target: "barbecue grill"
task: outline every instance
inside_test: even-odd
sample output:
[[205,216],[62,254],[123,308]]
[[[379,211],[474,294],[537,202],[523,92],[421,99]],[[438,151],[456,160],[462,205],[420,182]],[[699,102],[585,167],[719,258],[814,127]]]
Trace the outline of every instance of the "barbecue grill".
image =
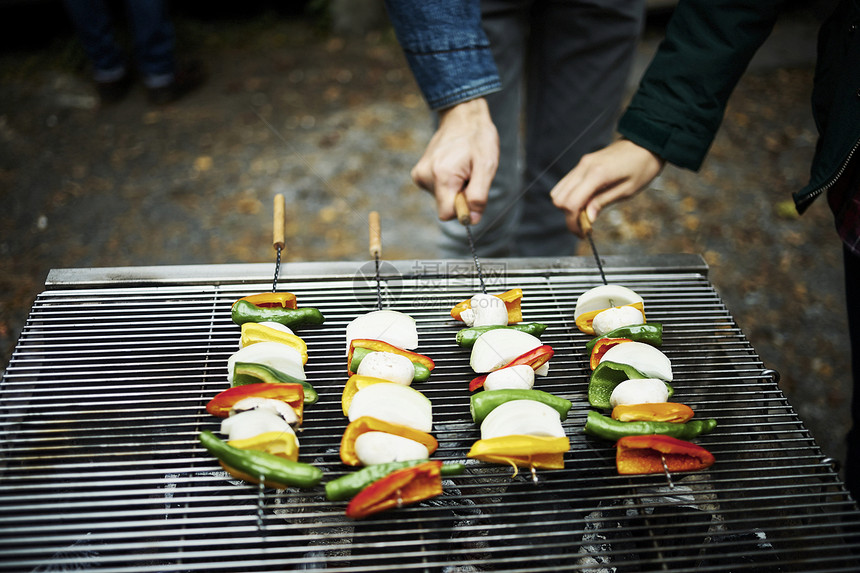
[[[648,320],[664,324],[664,350],[675,368],[675,399],[720,422],[715,432],[696,440],[716,455],[716,464],[705,471],[672,475],[672,488],[665,475],[618,476],[612,444],[583,435],[589,367],[584,345],[588,337],[575,329],[572,314],[578,295],[602,282],[591,258],[484,260],[489,293],[522,287],[524,319],[550,325],[541,339],[555,349],[549,374],[535,386],[574,402],[564,426],[572,444],[563,470],[525,471],[469,460],[463,475],[445,479],[443,496],[353,522],[344,516],[345,503],[327,502],[322,489],[264,490],[232,479],[196,441],[200,430],[218,430],[219,420],[206,414],[205,402],[228,386],[226,360],[238,347],[239,328],[230,321],[230,304],[244,295],[271,290],[271,264],[53,270],[35,303],[0,386],[0,571],[257,571],[319,569],[338,571],[765,571],[860,571],[860,514],[836,473],[778,387],[778,374],[765,368],[707,278],[707,265],[696,255],[637,257],[604,257],[607,280],[632,288],[645,298]],[[471,261],[387,261],[382,267],[383,305],[413,315],[419,324],[420,352],[433,358],[438,366],[419,388],[434,404],[434,434],[441,445],[433,459],[461,462],[480,432],[469,416],[469,353],[454,344],[459,326],[449,316],[450,307],[479,290]],[[346,378],[345,325],[355,317],[377,307],[376,281],[357,263],[291,263],[282,267],[281,287],[297,294],[299,305],[321,308],[327,323],[298,331],[309,347],[308,378],[320,394],[320,401],[306,409],[299,460],[317,465],[329,480],[353,470],[341,464],[337,449],[346,424],[339,397]]]

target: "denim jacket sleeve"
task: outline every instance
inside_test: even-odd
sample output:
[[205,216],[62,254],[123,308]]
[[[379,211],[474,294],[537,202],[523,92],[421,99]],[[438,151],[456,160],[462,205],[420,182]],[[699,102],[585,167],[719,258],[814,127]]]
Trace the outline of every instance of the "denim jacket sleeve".
[[387,9],[396,34],[418,85],[430,108],[437,111],[502,89],[499,77],[490,49],[489,43],[481,27],[479,0],[386,0]]

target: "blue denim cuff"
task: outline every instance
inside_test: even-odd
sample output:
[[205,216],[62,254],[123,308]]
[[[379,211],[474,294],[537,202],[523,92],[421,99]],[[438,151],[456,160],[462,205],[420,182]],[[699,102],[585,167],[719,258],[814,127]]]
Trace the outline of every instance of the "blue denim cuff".
[[501,84],[497,70],[489,48],[477,47],[434,52],[413,53],[406,51],[406,56],[422,94],[432,110],[440,110],[464,101],[477,98],[501,90]]

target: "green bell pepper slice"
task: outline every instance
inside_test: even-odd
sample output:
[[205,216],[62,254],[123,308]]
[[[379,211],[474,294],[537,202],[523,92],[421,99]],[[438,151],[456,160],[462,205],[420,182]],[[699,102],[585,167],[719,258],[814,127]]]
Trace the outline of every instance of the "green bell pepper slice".
[[665,435],[683,440],[690,440],[698,436],[712,431],[717,425],[717,421],[713,419],[693,420],[683,423],[645,421],[625,422],[618,421],[594,411],[589,411],[584,429],[586,434],[608,440],[615,441],[626,436],[652,435],[654,434]]
[[[422,464],[428,461],[427,459],[392,462],[371,465],[326,483],[325,487],[327,499],[331,501],[341,501],[350,499],[370,484],[381,479],[397,470]],[[445,476],[458,475],[464,472],[465,466],[461,463],[443,463],[441,467],[441,474]]]
[[590,355],[594,346],[598,340],[605,338],[626,338],[631,340],[646,343],[659,348],[662,344],[662,333],[663,329],[662,324],[656,323],[648,323],[636,325],[624,326],[617,328],[602,336],[592,339],[586,343],[587,353]]
[[527,333],[539,338],[547,328],[547,325],[542,323],[523,323],[504,326],[505,325],[490,325],[475,327],[464,328],[459,331],[456,336],[456,343],[463,348],[471,348],[475,343],[478,337],[488,331],[503,328],[517,330]]
[[[591,376],[588,388],[588,401],[593,407],[605,409],[611,408],[610,397],[616,386],[627,379],[641,379],[650,378],[629,365],[604,360],[595,369]],[[666,383],[670,398],[675,391],[670,384]]]
[[322,313],[317,308],[309,307],[297,308],[297,309],[277,307],[260,307],[246,300],[240,300],[231,307],[231,317],[234,323],[241,325],[247,322],[263,322],[268,321],[280,323],[290,328],[307,324],[318,325],[323,324],[325,319]]
[[305,405],[312,405],[318,401],[318,394],[310,382],[304,380],[300,380],[282,372],[261,364],[242,362],[236,362],[234,369],[234,374],[231,386],[237,386],[260,383],[282,383],[301,384],[304,389],[304,397],[303,401]]
[[198,437],[200,442],[213,456],[220,460],[229,473],[253,483],[258,483],[262,475],[264,484],[271,487],[282,488],[293,486],[304,488],[311,488],[319,484],[323,476],[323,471],[313,465],[293,461],[265,452],[254,450],[244,450],[231,446],[217,437],[211,431],[202,431]]
[[485,390],[472,395],[470,399],[470,412],[475,423],[479,425],[493,409],[506,402],[514,400],[534,400],[550,406],[558,412],[561,420],[565,420],[572,405],[570,401],[540,390],[528,389],[502,389],[500,390]]

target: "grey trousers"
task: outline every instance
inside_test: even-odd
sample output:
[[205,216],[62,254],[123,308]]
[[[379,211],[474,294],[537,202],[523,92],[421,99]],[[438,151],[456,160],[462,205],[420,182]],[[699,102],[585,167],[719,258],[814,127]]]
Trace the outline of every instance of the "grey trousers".
[[[644,17],[644,0],[482,0],[482,22],[491,44],[503,86],[502,91],[486,96],[500,139],[499,166],[481,222],[472,229],[478,254],[483,257],[563,256],[575,253],[576,237],[567,230],[563,213],[552,204],[549,192],[561,178],[577,164],[582,155],[610,144]],[[456,221],[442,222],[441,250],[444,257],[459,258],[470,255],[464,228]]]

